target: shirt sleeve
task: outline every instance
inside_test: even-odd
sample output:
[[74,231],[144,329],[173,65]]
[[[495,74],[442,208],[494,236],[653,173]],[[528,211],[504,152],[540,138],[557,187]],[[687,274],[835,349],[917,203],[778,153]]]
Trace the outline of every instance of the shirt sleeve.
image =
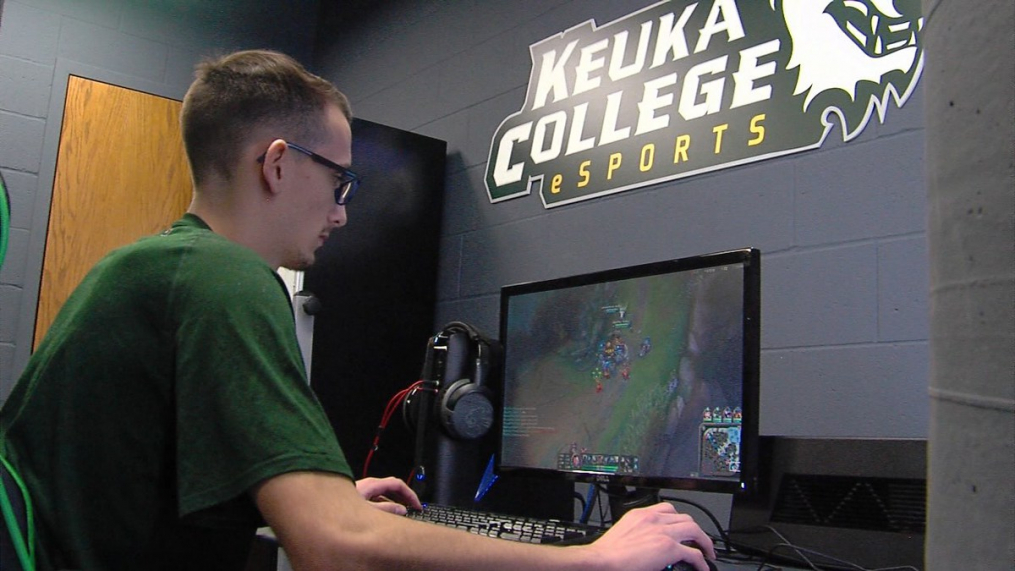
[[290,471],[317,470],[353,476],[321,405],[310,389],[296,338],[292,311],[284,286],[274,272],[258,258],[251,261],[245,252],[232,252],[231,257],[197,254],[184,258],[172,287],[176,346],[175,398],[177,415],[176,446],[179,516],[206,510],[220,520],[222,510],[208,510],[237,498],[262,480]]

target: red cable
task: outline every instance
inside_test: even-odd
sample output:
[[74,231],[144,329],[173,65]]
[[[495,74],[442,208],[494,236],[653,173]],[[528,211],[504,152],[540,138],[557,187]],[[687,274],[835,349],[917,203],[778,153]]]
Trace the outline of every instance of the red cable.
[[379,447],[380,438],[383,431],[394,414],[402,402],[413,392],[425,382],[422,380],[418,380],[406,388],[399,391],[391,398],[386,406],[376,433],[371,447],[365,459],[362,474],[363,478],[367,477],[368,469],[371,460],[374,453]]

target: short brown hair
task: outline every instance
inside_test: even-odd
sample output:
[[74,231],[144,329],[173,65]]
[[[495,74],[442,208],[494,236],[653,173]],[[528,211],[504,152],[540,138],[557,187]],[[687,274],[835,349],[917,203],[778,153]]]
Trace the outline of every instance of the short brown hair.
[[289,56],[276,52],[260,50],[238,52],[216,59],[202,61],[196,68],[195,79],[184,99],[181,117],[183,140],[193,174],[195,184],[199,184],[215,171],[229,181],[244,144],[255,129],[270,128],[277,137],[296,140],[310,144],[321,142],[324,137],[324,114],[328,104],[336,105],[351,122],[351,111],[347,98],[325,79],[310,73],[300,64]]

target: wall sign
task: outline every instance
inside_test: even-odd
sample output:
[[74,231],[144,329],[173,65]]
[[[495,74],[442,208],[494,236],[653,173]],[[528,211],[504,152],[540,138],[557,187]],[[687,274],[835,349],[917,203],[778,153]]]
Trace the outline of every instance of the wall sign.
[[920,0],[665,0],[600,27],[591,20],[530,46],[532,69],[523,109],[505,119],[493,136],[485,180],[490,199],[494,203],[538,192],[547,208],[820,147],[836,126],[846,142],[860,134],[875,113],[882,123],[891,100],[900,108],[914,91],[923,67]]

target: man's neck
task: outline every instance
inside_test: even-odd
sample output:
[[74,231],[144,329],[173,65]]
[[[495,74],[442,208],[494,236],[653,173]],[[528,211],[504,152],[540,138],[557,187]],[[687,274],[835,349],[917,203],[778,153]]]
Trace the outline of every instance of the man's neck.
[[[252,200],[237,199],[234,194],[212,192],[195,190],[193,199],[187,211],[200,217],[214,232],[232,241],[249,248],[259,254],[273,268],[278,266],[272,242],[260,222],[263,214],[261,207]],[[212,195],[218,199],[211,199]]]

